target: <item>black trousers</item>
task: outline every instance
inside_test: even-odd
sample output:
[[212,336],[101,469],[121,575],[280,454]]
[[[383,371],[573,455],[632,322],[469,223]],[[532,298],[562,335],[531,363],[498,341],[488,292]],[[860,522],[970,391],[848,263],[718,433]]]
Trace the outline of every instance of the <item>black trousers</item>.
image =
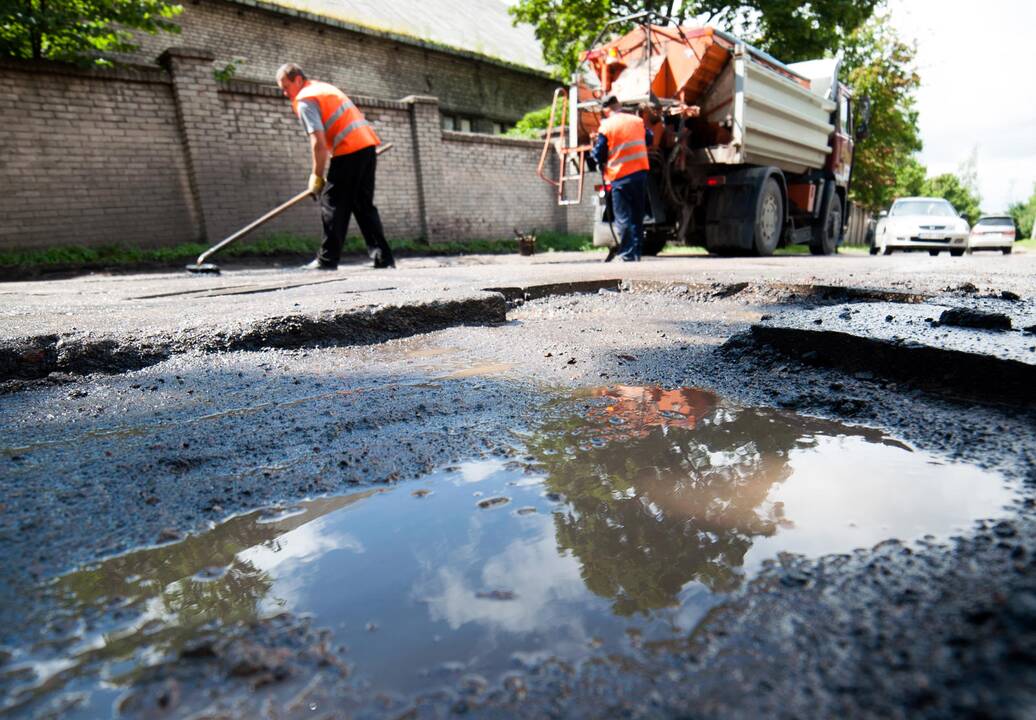
[[320,198],[323,228],[321,249],[317,258],[322,265],[338,265],[351,217],[355,215],[370,256],[377,267],[395,264],[391,250],[385,238],[379,213],[373,202],[374,195],[377,157],[375,147],[371,146],[350,154],[337,156],[331,159],[325,186]]

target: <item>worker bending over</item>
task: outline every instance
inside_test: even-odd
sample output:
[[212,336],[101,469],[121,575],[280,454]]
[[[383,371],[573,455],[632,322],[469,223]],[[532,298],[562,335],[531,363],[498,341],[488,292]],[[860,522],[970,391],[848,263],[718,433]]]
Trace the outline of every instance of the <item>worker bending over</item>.
[[307,79],[299,65],[289,63],[281,66],[276,73],[277,82],[309,135],[312,155],[312,166],[308,189],[321,202],[322,242],[317,258],[303,268],[329,270],[337,269],[351,216],[355,215],[375,269],[394,267],[394,258],[385,238],[379,214],[373,202],[375,188],[376,148],[380,140],[362,113],[342,91],[328,83]]
[[647,207],[647,186],[649,165],[648,146],[651,142],[651,134],[640,117],[622,112],[616,95],[607,95],[602,102],[602,111],[605,118],[600,125],[593,149],[593,158],[602,171],[605,182],[611,186],[611,199],[615,219],[620,228],[621,243],[618,250],[610,249],[606,262],[617,256],[624,261],[640,261],[643,238],[643,222]]

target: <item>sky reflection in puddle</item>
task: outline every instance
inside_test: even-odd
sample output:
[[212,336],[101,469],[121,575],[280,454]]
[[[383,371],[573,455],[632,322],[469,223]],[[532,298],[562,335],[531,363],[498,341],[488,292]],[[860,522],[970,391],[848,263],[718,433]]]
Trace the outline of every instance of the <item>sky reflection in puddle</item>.
[[130,682],[136,665],[174,656],[206,623],[245,621],[286,611],[312,615],[314,626],[330,628],[358,678],[377,690],[410,693],[443,684],[443,667],[490,677],[552,655],[576,662],[598,653],[635,652],[640,643],[687,633],[713,605],[781,551],[817,554],[848,552],[893,537],[908,541],[930,534],[941,538],[966,529],[975,518],[1000,516],[1013,493],[1000,477],[968,465],[947,463],[876,431],[767,409],[730,407],[707,392],[619,386],[588,391],[577,403],[558,406],[525,440],[521,461],[496,459],[466,463],[396,487],[310,501],[280,513],[259,512],[231,519],[208,532],[171,545],[142,549],[65,576],[57,583],[74,615],[88,614],[115,596],[126,598],[127,616],[61,653],[31,652],[24,665],[72,661],[67,683],[91,694],[101,690],[89,678],[101,667],[110,687]]

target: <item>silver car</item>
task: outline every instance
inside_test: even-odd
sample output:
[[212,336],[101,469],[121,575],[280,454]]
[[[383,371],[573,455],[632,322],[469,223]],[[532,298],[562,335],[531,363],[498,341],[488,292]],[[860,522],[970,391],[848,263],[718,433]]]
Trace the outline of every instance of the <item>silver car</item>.
[[999,250],[1004,254],[1011,254],[1016,236],[1016,226],[1012,217],[1008,215],[991,215],[980,217],[972,228],[970,234],[968,251],[983,250]]
[[923,197],[898,198],[887,212],[881,214],[875,233],[873,252],[887,255],[896,250],[926,250],[932,255],[937,255],[942,251],[949,251],[952,256],[962,256],[967,249],[970,228],[966,220],[961,217],[947,200],[941,198]]

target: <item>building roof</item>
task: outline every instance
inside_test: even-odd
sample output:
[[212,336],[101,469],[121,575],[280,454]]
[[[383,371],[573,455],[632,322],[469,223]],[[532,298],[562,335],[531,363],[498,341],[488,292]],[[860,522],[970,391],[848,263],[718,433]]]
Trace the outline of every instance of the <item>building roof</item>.
[[353,30],[385,37],[401,42],[504,64],[543,74],[549,72],[531,25],[513,26],[506,0],[339,0],[231,0],[237,3],[300,16]]

